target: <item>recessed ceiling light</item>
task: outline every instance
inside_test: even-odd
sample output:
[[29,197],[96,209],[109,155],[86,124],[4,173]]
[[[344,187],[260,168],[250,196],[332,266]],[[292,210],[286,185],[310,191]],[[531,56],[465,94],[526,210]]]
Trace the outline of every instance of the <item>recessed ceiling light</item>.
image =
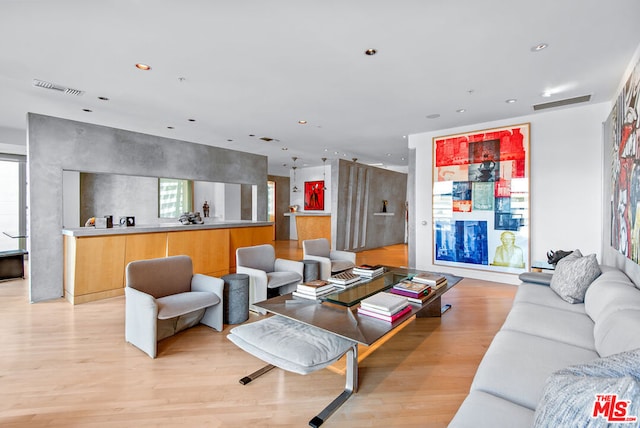
[[372,56],[376,54],[378,50],[370,48],[372,49],[366,49],[364,53],[369,56]]
[[546,91],[542,93],[541,96],[547,98],[552,96],[552,92],[550,91]]
[[286,147],[282,147],[281,150],[286,151],[289,149]]
[[225,141],[229,142],[233,142],[233,139],[228,139]]
[[440,117],[440,114],[429,114],[431,115],[427,115],[426,118],[431,119],[435,119]]
[[189,122],[195,122],[196,120],[192,118],[188,119]]
[[405,135],[403,135],[402,138],[405,139],[408,137]]
[[299,120],[298,123],[299,124],[303,125],[308,123],[307,122],[306,120]]
[[104,97],[100,96],[99,98],[98,96],[98,99],[104,101],[108,101],[109,99],[108,97]]
[[386,153],[386,156],[390,157],[393,155],[390,153]]
[[81,109],[85,112],[92,112],[92,110],[88,109]]
[[136,62],[135,67],[141,70],[146,71],[151,70],[151,66],[143,63],[137,63]]
[[463,113],[467,110],[463,108],[461,109],[456,110],[457,113]]
[[510,104],[518,102],[517,101],[517,99],[507,99],[505,102]]
[[176,129],[172,126],[167,126],[167,129]]
[[544,43],[539,43],[531,48],[531,51],[534,52],[538,52],[547,48],[548,46],[548,44]]

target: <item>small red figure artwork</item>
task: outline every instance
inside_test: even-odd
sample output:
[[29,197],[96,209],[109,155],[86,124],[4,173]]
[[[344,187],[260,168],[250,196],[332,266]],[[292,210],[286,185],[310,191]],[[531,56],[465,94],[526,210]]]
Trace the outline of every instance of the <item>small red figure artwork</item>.
[[305,210],[324,210],[324,181],[312,181],[310,182],[305,182],[304,193],[304,206]]

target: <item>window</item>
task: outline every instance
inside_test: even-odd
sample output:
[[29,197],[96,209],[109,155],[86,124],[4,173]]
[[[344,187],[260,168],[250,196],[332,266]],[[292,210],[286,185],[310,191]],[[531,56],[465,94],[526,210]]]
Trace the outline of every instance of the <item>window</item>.
[[179,218],[184,212],[193,212],[193,182],[189,180],[163,178],[159,178],[159,218]]
[[25,166],[26,160],[24,156],[10,155],[0,155],[0,195],[0,233],[0,251],[19,249],[26,249],[26,181]]

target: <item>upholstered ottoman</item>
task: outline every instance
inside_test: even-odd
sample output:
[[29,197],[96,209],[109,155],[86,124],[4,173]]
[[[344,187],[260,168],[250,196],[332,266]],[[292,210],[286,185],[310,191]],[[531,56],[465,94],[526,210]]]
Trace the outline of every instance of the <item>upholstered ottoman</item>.
[[245,324],[231,329],[228,339],[245,351],[266,362],[267,366],[241,379],[240,383],[245,385],[275,367],[305,375],[328,366],[332,364],[347,353],[347,369],[345,390],[330,404],[308,423],[313,427],[318,427],[342,404],[347,400],[357,387],[357,343],[343,338],[324,330],[276,315],[253,323]]

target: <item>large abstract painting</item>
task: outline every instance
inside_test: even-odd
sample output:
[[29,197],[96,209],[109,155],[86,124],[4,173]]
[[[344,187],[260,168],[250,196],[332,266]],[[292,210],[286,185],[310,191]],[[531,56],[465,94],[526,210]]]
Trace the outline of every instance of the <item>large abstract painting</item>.
[[512,126],[433,138],[433,217],[434,229],[433,244],[434,264],[473,268],[477,269],[513,273],[519,273],[529,269],[529,123]]
[[611,169],[611,246],[618,251],[636,263],[640,263],[640,220],[639,216],[640,200],[640,138],[639,134],[640,122],[640,64],[638,64],[626,82],[621,93],[618,98],[610,115],[607,128],[611,134],[607,136],[612,140],[610,158],[612,162]]

